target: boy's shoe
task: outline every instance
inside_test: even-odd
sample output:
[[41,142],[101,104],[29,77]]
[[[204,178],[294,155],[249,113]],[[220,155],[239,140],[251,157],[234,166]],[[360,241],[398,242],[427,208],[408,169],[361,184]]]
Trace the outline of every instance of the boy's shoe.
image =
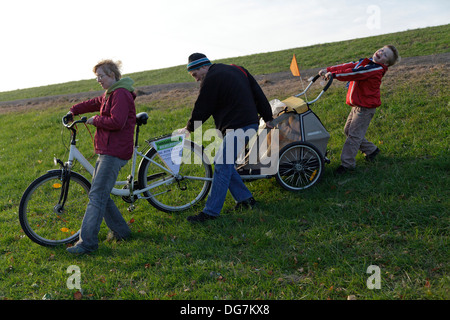
[[256,205],[257,204],[256,200],[252,197],[248,199],[240,202],[237,202],[235,206],[235,210],[244,209],[253,209]]
[[353,169],[345,167],[341,165],[336,169],[336,174],[343,174],[353,170]]
[[91,251],[85,249],[80,246],[74,245],[76,246],[69,247],[65,250],[68,252],[72,254],[80,255],[85,254],[89,254]]
[[213,220],[217,218],[217,216],[215,216],[209,215],[203,212],[200,212],[199,214],[192,216],[188,216],[186,220],[192,223],[199,222],[204,222],[208,220]]
[[365,156],[365,160],[370,162],[374,161],[375,157],[379,154],[380,150],[378,147],[375,151],[370,154]]

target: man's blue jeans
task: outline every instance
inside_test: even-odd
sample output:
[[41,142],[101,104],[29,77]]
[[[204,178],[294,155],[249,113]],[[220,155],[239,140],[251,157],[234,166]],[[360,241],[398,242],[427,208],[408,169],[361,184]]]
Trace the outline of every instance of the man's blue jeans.
[[108,226],[112,231],[117,233],[119,237],[125,238],[129,236],[131,232],[126,222],[114,202],[110,197],[110,193],[115,184],[120,170],[128,161],[107,155],[99,155],[96,163],[89,195],[89,202],[86,209],[81,228],[80,239],[76,245],[90,251],[98,249],[98,235],[103,218]]
[[219,216],[225,201],[228,189],[236,202],[240,202],[248,199],[252,197],[251,193],[245,185],[235,168],[235,162],[238,155],[258,129],[258,124],[253,124],[226,134],[215,158],[214,163],[214,174],[211,189],[203,212],[212,216]]

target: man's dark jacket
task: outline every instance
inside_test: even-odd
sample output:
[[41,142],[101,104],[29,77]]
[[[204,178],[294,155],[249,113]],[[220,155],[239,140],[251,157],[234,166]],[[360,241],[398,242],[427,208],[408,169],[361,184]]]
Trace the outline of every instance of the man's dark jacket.
[[202,82],[199,94],[190,118],[186,127],[190,132],[194,131],[194,121],[201,121],[202,124],[212,115],[215,122],[216,128],[224,134],[227,129],[237,129],[259,122],[258,113],[262,116],[265,122],[272,120],[272,111],[269,103],[261,88],[252,75],[244,68],[233,65],[217,64],[212,64]]

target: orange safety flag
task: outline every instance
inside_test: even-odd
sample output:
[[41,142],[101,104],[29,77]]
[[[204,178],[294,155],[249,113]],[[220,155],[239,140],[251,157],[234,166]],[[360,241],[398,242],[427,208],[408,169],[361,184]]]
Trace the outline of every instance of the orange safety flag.
[[294,54],[291,62],[290,69],[294,77],[295,76],[300,76],[300,72],[298,66],[295,54]]

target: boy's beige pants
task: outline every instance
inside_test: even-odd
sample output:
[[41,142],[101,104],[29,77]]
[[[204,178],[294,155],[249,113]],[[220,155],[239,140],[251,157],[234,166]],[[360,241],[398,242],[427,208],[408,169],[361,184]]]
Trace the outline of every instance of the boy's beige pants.
[[373,143],[365,139],[365,135],[371,120],[375,114],[376,108],[353,107],[348,117],[344,128],[344,132],[347,137],[342,150],[341,157],[341,165],[347,168],[355,168],[356,164],[356,156],[359,150],[364,154],[369,155],[374,152],[377,148]]

